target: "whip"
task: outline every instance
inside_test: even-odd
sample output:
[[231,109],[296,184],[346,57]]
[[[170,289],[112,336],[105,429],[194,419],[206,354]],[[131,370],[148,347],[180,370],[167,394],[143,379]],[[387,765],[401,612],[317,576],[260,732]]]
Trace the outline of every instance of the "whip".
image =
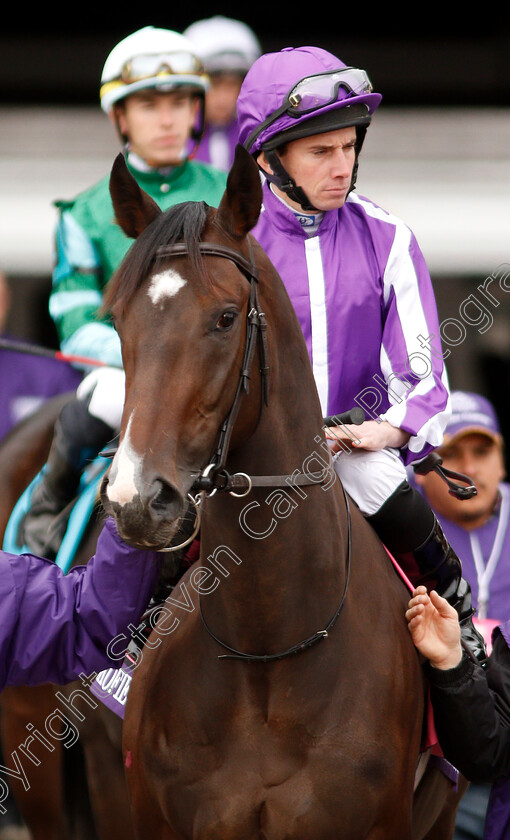
[[[106,363],[97,359],[65,353],[29,343],[12,339],[0,337],[0,348],[3,348],[30,355],[45,357],[68,363],[85,365],[86,366],[106,366]],[[107,365],[110,367],[115,367],[115,365]]]

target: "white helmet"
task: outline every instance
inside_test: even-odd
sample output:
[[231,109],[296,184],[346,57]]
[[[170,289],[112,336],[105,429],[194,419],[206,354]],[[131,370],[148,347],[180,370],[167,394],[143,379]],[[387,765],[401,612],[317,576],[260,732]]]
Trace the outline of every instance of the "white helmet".
[[260,55],[261,49],[259,42],[252,30],[244,22],[218,15],[191,24],[184,32],[185,37],[191,41],[195,50],[202,60],[208,74],[224,72],[240,73],[245,74]]
[[191,86],[203,97],[208,86],[208,80],[202,63],[190,41],[182,35],[174,31],[147,26],[131,34],[118,43],[110,53],[104,65],[101,77],[100,99],[102,108],[107,114],[114,104],[134,92],[148,88],[155,88],[162,91],[167,91],[179,86]]

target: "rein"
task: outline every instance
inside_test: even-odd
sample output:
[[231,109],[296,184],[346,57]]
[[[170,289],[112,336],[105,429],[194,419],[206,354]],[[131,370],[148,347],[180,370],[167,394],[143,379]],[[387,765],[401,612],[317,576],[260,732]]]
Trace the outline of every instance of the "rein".
[[277,661],[299,653],[313,646],[317,643],[328,637],[342,610],[345,602],[349,586],[352,555],[351,522],[351,516],[348,498],[341,484],[346,506],[348,527],[347,544],[346,578],[342,598],[335,612],[324,629],[316,632],[301,642],[281,652],[274,654],[264,654],[260,655],[247,653],[234,649],[215,635],[208,625],[203,615],[200,599],[199,604],[201,620],[211,638],[228,652],[217,657],[222,660],[241,660],[247,662],[267,663]]
[[[23,354],[43,357],[66,363],[74,364],[80,366],[103,367],[107,364],[99,359],[71,354],[67,354],[58,350],[54,350],[38,345],[19,340],[6,337],[0,337],[0,348]],[[118,365],[108,365],[114,367]]]

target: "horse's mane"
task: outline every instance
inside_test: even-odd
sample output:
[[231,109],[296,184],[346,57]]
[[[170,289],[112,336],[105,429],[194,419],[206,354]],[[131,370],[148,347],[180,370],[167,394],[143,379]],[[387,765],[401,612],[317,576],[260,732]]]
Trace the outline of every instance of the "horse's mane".
[[211,210],[205,202],[185,202],[174,206],[160,214],[135,240],[120,265],[112,276],[106,290],[102,309],[104,313],[111,311],[113,306],[122,311],[128,304],[132,297],[149,273],[157,257],[157,248],[180,242],[186,243],[192,268],[202,274],[202,261],[198,246]]

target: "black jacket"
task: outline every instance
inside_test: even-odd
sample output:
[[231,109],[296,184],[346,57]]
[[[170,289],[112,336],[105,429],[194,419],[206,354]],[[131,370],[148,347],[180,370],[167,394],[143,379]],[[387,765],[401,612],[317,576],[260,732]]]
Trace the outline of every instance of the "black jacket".
[[459,666],[446,672],[429,667],[431,697],[439,743],[446,758],[469,780],[475,782],[491,782],[501,777],[510,775],[510,650],[503,636],[496,631],[488,666],[485,670],[476,664],[465,654]]

